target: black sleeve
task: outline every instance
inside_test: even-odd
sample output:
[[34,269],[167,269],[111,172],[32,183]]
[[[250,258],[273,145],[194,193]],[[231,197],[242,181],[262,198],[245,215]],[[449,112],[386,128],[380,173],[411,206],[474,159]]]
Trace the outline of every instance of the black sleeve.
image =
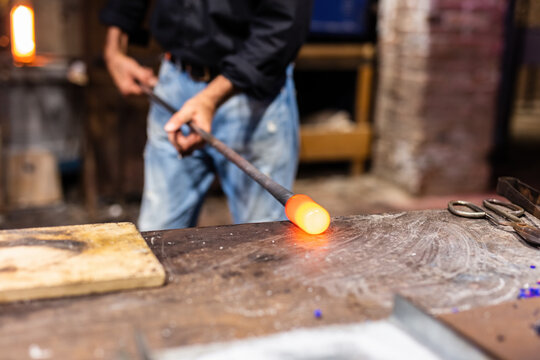
[[117,26],[127,33],[131,35],[139,33],[140,29],[148,8],[148,0],[108,0],[105,6],[100,13],[100,20],[104,25],[113,26]]
[[222,74],[230,80],[235,86],[248,94],[257,98],[263,98],[274,96],[278,93],[285,80],[285,70],[287,66],[296,56],[309,31],[312,7],[312,0],[262,0],[256,11],[255,16],[250,25],[250,35],[239,51],[224,58],[221,64]]

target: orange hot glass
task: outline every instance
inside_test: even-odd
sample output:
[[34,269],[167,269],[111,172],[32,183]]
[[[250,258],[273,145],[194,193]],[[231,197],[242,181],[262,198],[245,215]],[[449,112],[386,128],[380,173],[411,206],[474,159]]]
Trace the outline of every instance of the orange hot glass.
[[321,234],[329,227],[330,221],[329,213],[321,206],[312,200],[309,196],[301,194],[295,194],[285,203],[285,212],[288,219],[309,234]]

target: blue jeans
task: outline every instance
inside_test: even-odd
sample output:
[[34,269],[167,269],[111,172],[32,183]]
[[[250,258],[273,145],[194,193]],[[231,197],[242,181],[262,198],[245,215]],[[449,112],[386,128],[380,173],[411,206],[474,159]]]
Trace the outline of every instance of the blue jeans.
[[[141,231],[178,228],[196,226],[203,200],[216,175],[228,200],[228,205],[235,223],[275,221],[285,219],[283,206],[258,184],[225,158],[215,149],[207,145],[190,156],[179,159],[176,150],[169,142],[163,127],[172,115],[160,106],[153,104],[150,109],[148,118],[147,141],[144,155],[145,161],[145,177],[142,202],[138,226]],[[215,114],[212,126],[212,134],[233,149],[264,173],[288,189],[292,188],[298,164],[298,113],[291,65],[287,71],[287,80],[280,94],[273,100],[261,101],[242,94],[234,96],[222,105]],[[156,94],[178,109],[189,99],[205,87],[205,83],[195,82],[175,65],[164,59],[159,74],[159,82],[155,89]]]

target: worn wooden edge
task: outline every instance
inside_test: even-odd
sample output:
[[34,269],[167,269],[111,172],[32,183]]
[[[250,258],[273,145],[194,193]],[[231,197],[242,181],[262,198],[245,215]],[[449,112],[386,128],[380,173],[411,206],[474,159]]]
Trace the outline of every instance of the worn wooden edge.
[[[92,226],[98,226],[117,225],[121,226],[124,225],[131,226],[136,229],[135,223],[124,221],[126,222],[97,223],[81,224],[70,225],[52,226],[35,227],[16,229],[0,229],[0,235],[3,233],[19,231],[22,232],[27,232],[38,231],[42,232],[50,229],[51,230],[67,229],[82,228]],[[140,232],[137,231],[143,240],[144,240]],[[1,237],[0,240],[1,242]]]
[[80,284],[76,285],[70,284],[65,284],[61,286],[57,286],[16,290],[10,290],[9,294],[0,293],[0,303],[5,303],[19,301],[65,297],[86,295],[119,291],[143,288],[158,287],[163,285],[166,279],[165,272],[162,266],[158,266],[156,275],[151,277],[126,279],[117,279],[109,281],[103,281],[86,284]]

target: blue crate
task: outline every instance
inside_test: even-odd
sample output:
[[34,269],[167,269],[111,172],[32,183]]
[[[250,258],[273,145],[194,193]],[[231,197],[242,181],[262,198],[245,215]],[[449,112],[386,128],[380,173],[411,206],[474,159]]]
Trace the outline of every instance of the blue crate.
[[311,33],[317,35],[323,35],[338,36],[342,35],[349,36],[362,36],[367,34],[368,30],[368,20],[369,0],[314,0],[313,11],[311,22]]

